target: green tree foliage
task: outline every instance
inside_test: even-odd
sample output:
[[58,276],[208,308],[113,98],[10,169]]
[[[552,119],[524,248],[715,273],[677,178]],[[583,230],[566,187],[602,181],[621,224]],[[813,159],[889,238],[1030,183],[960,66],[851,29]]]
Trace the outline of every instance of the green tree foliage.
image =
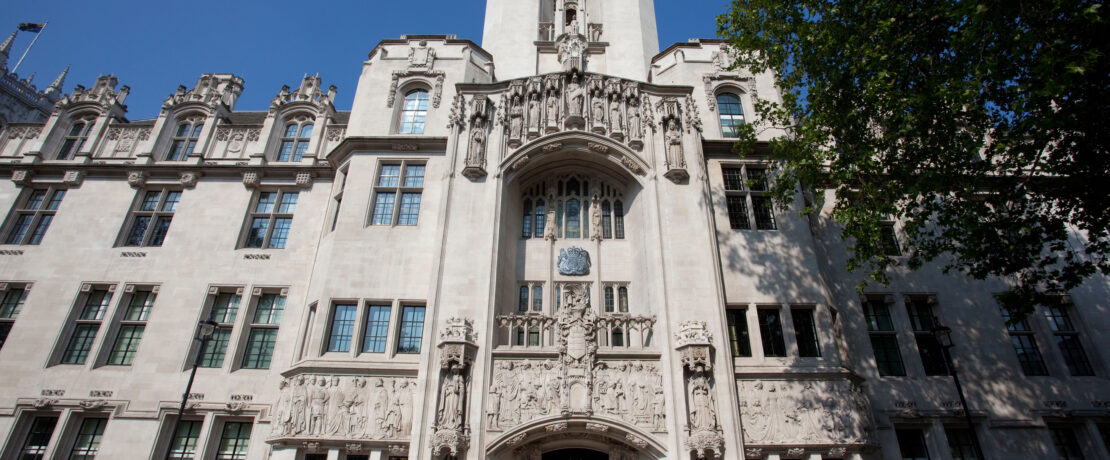
[[[772,141],[771,154],[783,164],[776,191],[779,204],[790,205],[798,183],[806,190],[836,190],[833,214],[850,246],[849,270],[864,269],[874,281],[884,282],[899,260],[885,254],[880,221],[889,214],[902,223],[901,241],[911,269],[936,259],[946,271],[957,270],[978,279],[1002,276],[1013,288],[997,296],[1003,305],[1020,315],[1081,283],[1096,273],[1110,274],[1110,154],[1109,150],[1110,68],[1106,14],[1101,3],[1078,0],[993,1],[960,0],[866,0],[850,2],[827,0],[734,0],[728,13],[718,17],[719,32],[737,52],[737,64],[757,72],[772,70],[782,94],[782,103],[757,103],[761,122],[745,133],[748,144],[760,128],[787,127],[789,135]],[[803,211],[812,213],[820,202],[806,202]]]

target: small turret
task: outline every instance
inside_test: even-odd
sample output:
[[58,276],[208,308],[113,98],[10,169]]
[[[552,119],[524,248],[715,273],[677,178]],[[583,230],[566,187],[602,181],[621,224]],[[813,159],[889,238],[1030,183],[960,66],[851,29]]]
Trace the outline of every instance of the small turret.
[[12,32],[10,36],[2,43],[0,43],[0,70],[7,72],[7,63],[12,45],[17,34],[18,30]]
[[62,93],[65,79],[70,69],[68,65],[51,84],[47,88],[44,92],[44,95],[53,102],[58,100]]

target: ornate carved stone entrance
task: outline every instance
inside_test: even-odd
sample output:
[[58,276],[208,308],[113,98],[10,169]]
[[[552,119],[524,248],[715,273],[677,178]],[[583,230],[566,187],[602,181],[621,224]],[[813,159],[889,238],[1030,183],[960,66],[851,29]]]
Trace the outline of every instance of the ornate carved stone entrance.
[[542,460],[610,460],[610,455],[607,453],[589,449],[575,448],[569,449],[562,449],[545,453],[542,456]]

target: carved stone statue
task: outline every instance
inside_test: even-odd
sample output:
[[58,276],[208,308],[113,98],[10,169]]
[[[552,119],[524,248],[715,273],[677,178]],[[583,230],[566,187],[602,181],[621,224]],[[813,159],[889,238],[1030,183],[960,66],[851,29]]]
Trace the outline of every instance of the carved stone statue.
[[702,377],[693,377],[691,385],[691,403],[692,407],[690,416],[691,428],[699,430],[708,430],[716,428],[716,415],[712,398],[710,387],[707,380]]
[[580,84],[578,74],[573,75],[567,88],[569,111],[568,116],[582,116],[585,95],[584,90]]
[[632,140],[640,140],[642,137],[642,120],[639,105],[635,100],[630,102],[628,109],[628,128],[629,138]]
[[510,111],[510,139],[520,139],[522,135],[524,110],[520,95],[515,95],[514,94]]
[[371,435],[375,437],[379,437],[382,430],[385,425],[386,415],[389,408],[389,397],[382,378],[376,378],[371,389],[370,408],[370,418],[372,422],[369,428],[372,430]]
[[541,114],[541,106],[537,95],[533,95],[529,101],[528,121],[529,131],[532,132],[537,132],[539,129]]
[[592,199],[593,206],[591,206],[591,218],[590,223],[591,239],[600,241],[602,238],[602,215],[601,211],[600,198],[596,193]]
[[613,101],[610,106],[610,130],[613,132],[623,132],[622,123],[623,119],[621,114],[619,101]]
[[603,99],[599,98],[594,98],[592,106],[592,121],[595,131],[599,129],[603,131],[605,124],[605,103]]
[[474,166],[481,167],[485,165],[486,154],[485,156],[487,136],[484,123],[479,120],[475,122],[471,135],[470,146],[466,162],[467,166]]
[[667,159],[668,166],[673,169],[685,167],[682,142],[682,134],[675,120],[672,119],[667,122],[667,130],[665,135]]
[[547,126],[551,128],[557,128],[559,124],[559,98],[554,93],[548,94],[547,103]]
[[453,369],[445,378],[442,388],[442,403],[439,409],[438,417],[437,421],[441,427],[446,427],[455,428],[461,423],[462,409],[461,401],[463,389],[462,378],[458,373],[458,369]]
[[[545,240],[554,240],[556,237],[556,217],[555,215],[556,211],[555,206],[548,206],[547,208],[545,221],[544,236]],[[549,203],[555,203],[554,199],[549,197],[547,201]]]
[[340,380],[338,376],[333,376],[330,387],[328,391],[328,401],[327,412],[328,416],[327,433],[333,435],[339,433],[344,430],[349,426],[348,420],[349,412],[347,408],[344,404],[347,398],[340,386]]

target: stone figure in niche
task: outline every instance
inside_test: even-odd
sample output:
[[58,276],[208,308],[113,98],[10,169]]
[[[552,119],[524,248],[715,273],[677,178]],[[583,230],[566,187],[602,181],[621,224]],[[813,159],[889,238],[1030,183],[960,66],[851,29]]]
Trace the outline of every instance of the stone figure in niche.
[[510,111],[510,138],[519,139],[522,134],[524,109],[519,95],[514,95]]
[[603,100],[599,98],[595,98],[593,102],[593,109],[592,114],[593,122],[595,126],[604,126],[605,120],[605,104]]
[[628,112],[629,112],[628,119],[628,130],[630,139],[634,140],[638,140],[642,138],[642,120],[639,105],[634,99],[629,105]]
[[572,76],[567,88],[569,111],[569,116],[582,116],[582,113],[584,101],[584,90],[580,84],[578,75],[576,74]]
[[483,166],[485,163],[485,151],[487,138],[484,124],[481,120],[477,120],[474,124],[471,135],[471,148],[467,162],[468,166]]
[[547,99],[547,126],[550,127],[557,128],[559,121],[559,99],[554,93],[550,93]]
[[694,377],[691,386],[691,411],[690,420],[692,429],[703,430],[711,430],[716,428],[716,415],[712,398],[710,386],[705,378],[701,377]]
[[600,241],[602,238],[602,215],[600,203],[600,197],[596,194],[594,194],[592,200],[594,204],[591,208],[591,220],[590,222],[591,238]]
[[308,390],[306,386],[306,381],[304,376],[296,376],[295,384],[291,389],[292,394],[291,399],[291,412],[292,426],[290,430],[291,433],[302,433],[307,429],[308,409]]
[[670,119],[667,124],[667,130],[665,136],[666,143],[667,161],[670,168],[681,168],[685,166],[682,142],[682,134],[675,119]]
[[623,131],[622,126],[622,117],[620,109],[620,105],[619,101],[614,100],[610,106],[610,130],[613,132],[619,132]]
[[321,435],[324,433],[327,413],[327,403],[329,399],[328,393],[326,389],[327,381],[322,376],[317,379],[318,386],[313,386],[310,392],[309,399],[310,412],[309,429],[309,433],[317,435]]
[[665,398],[662,386],[660,385],[655,385],[652,403],[652,425],[657,429],[662,429],[665,425]]
[[[554,240],[556,237],[556,217],[555,215],[556,211],[555,206],[548,206],[546,214],[544,232],[544,236],[545,240]],[[550,196],[547,201],[549,203],[554,203],[554,199]]]
[[538,131],[539,127],[541,110],[539,101],[537,95],[533,95],[529,102],[529,112],[528,114],[529,118],[528,122],[529,130],[533,132]]
[[455,428],[461,423],[462,411],[461,396],[463,391],[462,384],[462,378],[458,373],[458,369],[453,369],[450,373],[446,375],[442,389],[442,402],[439,412],[437,421],[440,427]]

